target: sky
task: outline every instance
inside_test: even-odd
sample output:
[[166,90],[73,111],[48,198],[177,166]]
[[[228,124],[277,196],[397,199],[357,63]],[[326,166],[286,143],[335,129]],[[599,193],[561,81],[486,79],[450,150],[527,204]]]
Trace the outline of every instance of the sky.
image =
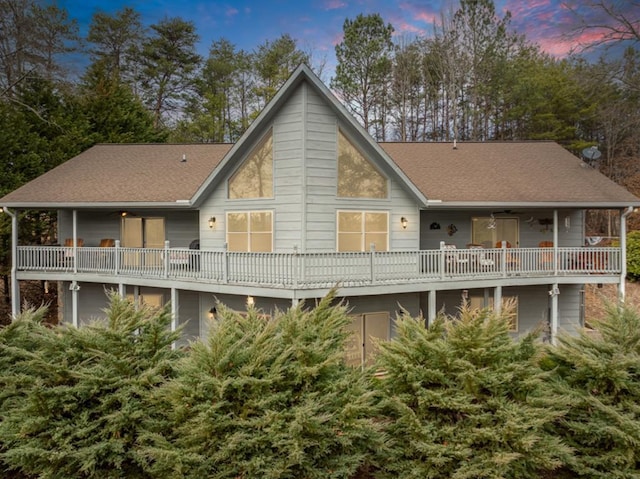
[[[250,51],[267,40],[272,41],[286,33],[296,40],[299,48],[313,52],[313,62],[324,60],[331,71],[335,65],[335,45],[341,41],[343,24],[346,18],[353,19],[359,14],[379,13],[385,21],[395,28],[394,36],[430,36],[434,22],[439,20],[443,12],[454,11],[458,3],[453,0],[208,0],[59,0],[59,5],[67,9],[80,25],[81,35],[85,33],[95,11],[114,12],[128,6],[139,12],[145,25],[153,24],[165,18],[177,17],[194,22],[200,38],[198,46],[199,53],[206,57],[212,42],[224,37],[240,48]],[[588,43],[599,36],[591,31],[572,41],[563,37],[575,20],[575,15],[563,5],[563,0],[495,0],[497,13],[501,18],[508,9],[512,14],[511,26],[518,32],[525,34],[528,41],[539,44],[544,51],[556,57],[564,57],[580,42]],[[640,2],[627,0],[614,0],[630,10],[629,16],[640,19]],[[595,12],[586,8],[587,0],[572,0],[586,16]]]

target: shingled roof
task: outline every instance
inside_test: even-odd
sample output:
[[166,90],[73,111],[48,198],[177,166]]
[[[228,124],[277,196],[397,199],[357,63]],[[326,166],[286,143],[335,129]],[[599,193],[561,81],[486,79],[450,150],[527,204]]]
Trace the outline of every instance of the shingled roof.
[[[423,143],[380,143],[381,147],[425,197],[444,206],[480,205],[484,204],[525,205],[543,204],[556,206],[617,207],[640,204],[639,199],[553,142],[505,142],[459,143],[455,149],[451,143]],[[15,207],[68,207],[108,206],[120,204],[136,204],[140,206],[186,206],[231,148],[231,144],[101,144],[93,147],[2,198],[0,204]]]
[[232,144],[100,144],[89,149],[2,198],[0,204],[20,206],[39,205],[65,206],[94,204],[99,205],[136,203],[143,204],[171,204],[190,199],[230,149]]
[[588,165],[556,143],[548,141],[527,141],[523,142],[483,142],[457,143],[456,147],[451,143],[379,143],[385,151],[429,200],[456,205],[492,203],[522,205],[539,204],[594,207],[636,205],[640,202],[638,198]]

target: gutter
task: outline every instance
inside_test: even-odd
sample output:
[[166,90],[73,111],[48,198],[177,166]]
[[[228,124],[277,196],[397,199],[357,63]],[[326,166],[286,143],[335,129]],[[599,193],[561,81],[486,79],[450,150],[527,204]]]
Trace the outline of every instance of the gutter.
[[20,311],[19,307],[20,303],[20,291],[17,279],[17,251],[18,235],[17,214],[13,212],[7,207],[2,207],[1,210],[8,214],[11,218],[12,227],[11,246],[11,297],[12,317],[15,321]]
[[621,215],[620,222],[620,237],[621,259],[621,273],[618,294],[620,303],[624,303],[625,299],[626,289],[627,259],[626,248],[626,218],[634,211],[634,207],[628,206]]

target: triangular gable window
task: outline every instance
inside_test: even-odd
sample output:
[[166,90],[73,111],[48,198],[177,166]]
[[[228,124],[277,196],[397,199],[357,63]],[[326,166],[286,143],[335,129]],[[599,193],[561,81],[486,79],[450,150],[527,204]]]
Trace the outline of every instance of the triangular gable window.
[[366,159],[344,135],[340,130],[338,136],[338,197],[351,198],[367,198],[386,199],[388,196],[388,184],[387,180],[375,167],[370,161]]
[[273,150],[272,131],[270,130],[252,151],[238,169],[229,180],[228,185],[228,194],[230,199],[267,198],[273,198]]

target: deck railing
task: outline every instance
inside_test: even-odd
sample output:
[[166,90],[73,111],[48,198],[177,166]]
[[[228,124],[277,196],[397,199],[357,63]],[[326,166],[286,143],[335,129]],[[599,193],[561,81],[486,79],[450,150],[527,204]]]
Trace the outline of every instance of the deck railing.
[[551,277],[560,275],[621,274],[621,249],[613,247],[504,248],[490,249],[429,250],[389,252],[309,253],[250,253],[169,248],[159,249],[118,247],[108,247],[18,246],[17,271],[83,273],[131,277],[203,281],[222,284],[242,284],[305,289],[329,287],[339,283],[343,286],[354,286],[378,284],[402,284],[456,279],[469,280],[515,276]]

